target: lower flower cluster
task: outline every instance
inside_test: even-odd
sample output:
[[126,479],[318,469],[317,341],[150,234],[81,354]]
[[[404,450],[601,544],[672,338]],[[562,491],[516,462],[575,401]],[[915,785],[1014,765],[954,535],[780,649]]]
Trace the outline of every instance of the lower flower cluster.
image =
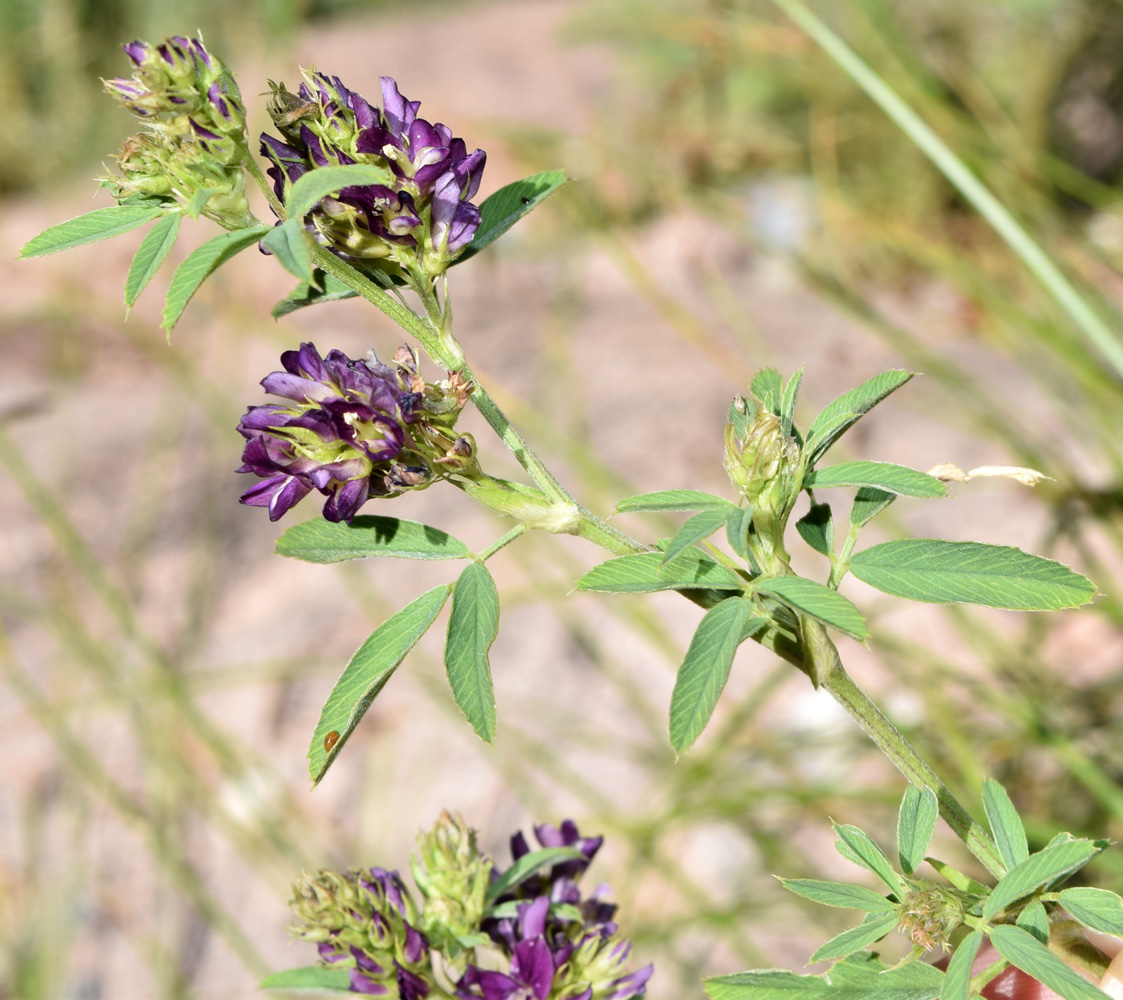
[[415,903],[397,873],[378,868],[341,874],[324,870],[297,883],[292,906],[301,921],[293,933],[317,944],[324,964],[348,968],[351,992],[410,1000],[433,997],[461,1000],[623,1000],[644,995],[653,966],[626,972],[632,946],[618,932],[614,905],[604,899],[608,887],[601,886],[584,898],[577,883],[601,845],[602,837],[582,838],[571,821],[534,828],[541,850],[532,852],[521,832],[512,837],[513,865],[504,872],[477,849],[475,834],[459,818],[445,814],[432,831],[419,837],[419,853],[411,866],[422,902]]

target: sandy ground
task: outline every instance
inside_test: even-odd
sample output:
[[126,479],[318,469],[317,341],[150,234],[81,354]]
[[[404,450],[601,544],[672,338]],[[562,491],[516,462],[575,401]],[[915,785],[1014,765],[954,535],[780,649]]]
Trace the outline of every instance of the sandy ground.
[[[19,948],[48,933],[69,949],[66,972],[55,980],[69,997],[154,997],[169,986],[153,978],[162,949],[171,953],[200,997],[251,996],[255,977],[176,889],[186,864],[273,969],[311,960],[307,950],[286,940],[285,885],[300,864],[404,863],[414,834],[443,808],[460,810],[500,855],[506,833],[532,820],[587,810],[574,778],[528,767],[535,741],[564,748],[573,773],[593,785],[618,817],[650,809],[677,766],[668,750],[641,764],[598,744],[598,737],[656,745],[588,655],[589,642],[663,707],[674,680],[666,655],[595,597],[560,598],[597,553],[570,538],[494,561],[507,610],[492,656],[501,728],[494,752],[477,743],[441,694],[439,636],[431,636],[382,697],[325,783],[308,795],[303,750],[335,674],[375,621],[450,575],[439,563],[330,568],[284,560],[270,551],[280,528],[236,503],[239,441],[230,428],[281,350],[305,338],[358,355],[372,345],[388,356],[398,341],[390,323],[351,302],[324,306],[273,325],[266,313],[290,281],[257,254],[241,256],[198,296],[169,349],[157,331],[159,296],[151,292],[123,325],[118,292],[134,242],[126,239],[19,266],[9,258],[42,225],[88,208],[86,186],[50,202],[10,204],[0,218],[5,304],[2,410],[11,442],[92,555],[93,587],[59,551],[78,542],[34,512],[9,465],[0,492],[0,564],[11,665],[50,703],[37,719],[10,686],[0,685],[0,890],[48,929],[7,924]],[[902,362],[892,349],[814,298],[783,263],[751,253],[733,233],[681,212],[625,237],[671,299],[695,311],[714,335],[693,345],[636,288],[611,245],[579,243],[562,260],[543,242],[550,229],[533,223],[454,278],[457,330],[479,372],[572,484],[583,482],[595,510],[606,513],[616,497],[557,442],[567,437],[635,491],[682,486],[729,493],[720,465],[723,413],[755,365],[806,366],[803,415],[869,375]],[[374,94],[376,73],[396,75],[404,92],[490,154],[486,191],[520,175],[520,165],[504,151],[504,131],[523,124],[568,132],[572,174],[599,103],[614,92],[614,68],[607,51],[559,43],[558,32],[573,5],[552,0],[477,4],[422,26],[407,18],[347,23],[305,33],[295,54]],[[1009,456],[950,419],[938,387],[918,381],[848,436],[852,454],[916,465],[1005,463]],[[899,506],[914,531],[1035,546],[1046,520],[1030,494],[1008,484],[979,484],[949,504]],[[750,845],[728,824],[698,821],[672,841],[691,875],[715,894],[765,876]],[[439,525],[473,545],[487,544],[501,530],[451,489],[395,500],[394,513]],[[794,677],[772,701],[765,725],[826,739],[845,725],[831,703]],[[642,869],[625,870],[626,850],[614,848],[601,873],[627,902],[673,913],[675,893]],[[696,609],[668,594],[644,605],[680,650],[697,621]],[[1031,408],[1037,404],[1018,373],[966,337],[948,349],[989,365],[1001,389]],[[774,965],[801,963],[809,947],[773,924],[751,931]],[[893,627],[948,648],[947,624],[927,611],[884,614]],[[720,274],[745,323],[740,331],[721,320],[695,277]],[[739,654],[731,703],[771,664],[755,646]],[[861,679],[884,680],[874,655],[847,641],[842,654]],[[740,960],[723,947],[708,954],[707,973],[732,971]],[[655,978],[652,997],[682,996],[682,985]],[[1105,655],[1104,636],[1088,625],[1084,648]],[[293,79],[278,55],[258,76]],[[495,470],[509,473],[511,464],[487,445]],[[826,826],[803,835],[814,854]],[[627,527],[650,538],[654,528],[636,518]],[[149,833],[158,820],[170,841],[161,845]],[[59,726],[80,742],[69,757]],[[856,583],[846,592],[861,602],[871,595]],[[659,961],[659,944],[639,957]]]

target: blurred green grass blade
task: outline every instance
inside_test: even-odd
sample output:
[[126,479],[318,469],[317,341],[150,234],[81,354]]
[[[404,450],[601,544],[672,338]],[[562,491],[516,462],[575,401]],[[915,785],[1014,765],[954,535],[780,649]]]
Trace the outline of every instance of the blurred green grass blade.
[[894,122],[977,210],[1019,257],[1085,335],[1099,350],[1119,375],[1123,378],[1123,343],[1009,211],[932,130],[863,59],[799,0],[773,0],[774,4],[795,21]]

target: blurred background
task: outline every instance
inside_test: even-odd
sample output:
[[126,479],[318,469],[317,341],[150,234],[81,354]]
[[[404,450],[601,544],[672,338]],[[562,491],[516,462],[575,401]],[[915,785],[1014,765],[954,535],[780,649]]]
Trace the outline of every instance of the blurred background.
[[[376,99],[380,73],[490,157],[481,196],[526,173],[563,166],[576,180],[489,252],[451,275],[459,337],[495,396],[576,494],[601,515],[629,493],[681,486],[730,493],[720,465],[724,411],[758,366],[806,367],[801,420],[862,379],[897,364],[924,373],[846,436],[838,454],[928,466],[1031,465],[1054,477],[1032,492],[1008,481],[972,481],[946,502],[898,501],[876,529],[1014,544],[1073,562],[1104,592],[1092,609],[1051,617],[903,606],[849,580],[842,589],[872,617],[869,648],[843,639],[842,659],[969,804],[986,776],[1005,782],[1039,846],[1059,829],[1123,839],[1123,516],[1123,390],[1117,377],[999,239],[907,139],[795,25],[764,0],[242,0],[47,0],[0,0],[0,67],[6,124],[0,132],[0,569],[0,997],[13,998],[244,997],[265,972],[312,962],[311,949],[286,938],[288,885],[302,867],[406,866],[414,836],[445,808],[460,811],[502,863],[509,833],[568,815],[609,842],[589,877],[611,883],[639,962],[657,961],[652,998],[701,997],[701,975],[802,963],[851,916],[787,897],[768,874],[858,878],[833,852],[829,820],[858,823],[890,847],[902,784],[832,701],[756,646],[743,646],[715,720],[692,752],[675,761],[664,730],[674,673],[700,612],[672,594],[617,600],[566,593],[601,552],[574,539],[528,536],[493,559],[504,611],[492,658],[500,722],[494,751],[477,742],[445,692],[438,626],[394,677],[323,784],[310,793],[303,757],[321,706],[348,657],[380,620],[456,571],[439,563],[300,564],[272,554],[281,525],[240,505],[238,419],[283,350],[300,342],[391,356],[400,336],[382,316],[354,302],[324,304],[274,323],[268,311],[292,281],[266,258],[246,252],[203,287],[168,345],[158,327],[164,272],[127,319],[120,289],[139,234],[16,265],[17,249],[41,228],[109,202],[93,182],[133,124],[100,90],[98,76],[129,75],[121,42],[197,30],[238,75],[256,130],[266,125],[258,94],[312,64]],[[1113,0],[846,0],[816,8],[1015,213],[1116,331],[1123,259],[1123,8]],[[456,491],[438,488],[389,502],[379,512],[425,520],[482,547],[504,529]],[[1084,873],[1093,883],[1120,889],[1123,852],[1108,852]],[[672,532],[675,520],[629,518],[623,525],[646,540]],[[480,432],[488,471],[515,475],[513,464]],[[188,224],[174,259],[213,233]],[[943,838],[936,853],[975,871],[959,846]]]

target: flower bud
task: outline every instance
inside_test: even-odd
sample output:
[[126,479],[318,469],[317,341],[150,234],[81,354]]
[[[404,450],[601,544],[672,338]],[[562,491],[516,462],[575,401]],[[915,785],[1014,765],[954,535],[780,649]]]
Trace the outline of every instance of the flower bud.
[[417,838],[419,853],[411,860],[411,872],[425,901],[421,929],[438,948],[460,937],[476,933],[487,905],[487,894],[494,866],[492,860],[478,850],[475,832],[467,827],[461,817],[443,813],[435,828]]
[[909,889],[899,909],[900,929],[910,937],[914,944],[926,950],[937,948],[947,949],[953,932],[963,923],[963,901],[953,892],[938,886],[926,883]]

